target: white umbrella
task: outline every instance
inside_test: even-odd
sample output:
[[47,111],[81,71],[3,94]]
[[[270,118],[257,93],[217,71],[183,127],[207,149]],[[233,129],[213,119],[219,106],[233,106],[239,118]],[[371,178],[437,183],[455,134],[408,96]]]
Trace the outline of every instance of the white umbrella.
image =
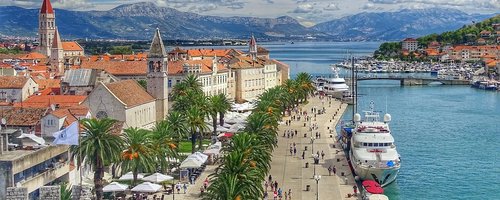
[[[120,180],[133,180],[133,172],[130,172],[126,173],[127,174],[121,176],[119,179]],[[137,175],[137,179],[141,179],[145,176],[144,175],[140,173]]]
[[142,180],[147,181],[148,181],[156,183],[160,183],[166,181],[175,179],[171,176],[166,175],[159,173],[155,173],[151,175],[146,177],[142,178]]
[[128,187],[128,185],[115,182],[113,182],[107,185],[108,186],[103,187],[103,192],[120,192],[125,191]]
[[212,148],[214,149],[208,149],[203,152],[205,154],[211,154],[218,155],[220,153],[220,149]]
[[187,159],[183,161],[179,167],[182,168],[197,168],[201,167],[202,164],[203,163],[198,160],[194,158],[187,158]]
[[229,129],[223,126],[217,126],[217,131],[220,132],[227,132]]
[[204,163],[208,158],[208,156],[200,152],[196,152],[193,154],[191,154],[196,156],[200,158],[201,158],[201,159]]
[[132,189],[131,191],[136,192],[144,192],[151,193],[159,191],[162,186],[160,185],[148,182],[144,182],[140,184],[133,188]]

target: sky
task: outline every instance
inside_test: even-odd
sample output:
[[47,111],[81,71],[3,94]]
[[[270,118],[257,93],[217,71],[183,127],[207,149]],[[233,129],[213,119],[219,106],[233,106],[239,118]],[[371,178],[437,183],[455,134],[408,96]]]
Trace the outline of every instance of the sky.
[[[171,7],[183,11],[194,12],[203,15],[230,16],[277,17],[286,15],[294,17],[306,25],[327,21],[362,12],[371,12],[394,11],[405,9],[417,9],[438,7],[453,8],[461,10],[468,13],[499,13],[500,9],[500,0],[51,0],[53,7],[72,10],[108,10],[113,8],[122,4],[135,3],[148,1],[153,2],[160,6]],[[42,0],[0,0],[0,6],[10,5],[19,6],[27,8],[40,8]]]

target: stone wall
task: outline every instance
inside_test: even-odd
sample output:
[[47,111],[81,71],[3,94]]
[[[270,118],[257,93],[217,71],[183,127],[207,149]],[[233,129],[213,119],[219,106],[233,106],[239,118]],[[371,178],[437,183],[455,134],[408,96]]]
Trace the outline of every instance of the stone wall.
[[73,200],[91,200],[92,198],[92,192],[91,187],[87,186],[84,185],[83,187],[79,185],[75,185],[72,187],[72,191],[71,198]]
[[61,193],[60,186],[43,186],[45,187],[40,187],[39,192],[40,190],[40,195],[39,199],[42,200],[60,200],[61,196]]
[[6,200],[28,200],[28,192],[27,188],[21,187],[8,187],[7,190]]

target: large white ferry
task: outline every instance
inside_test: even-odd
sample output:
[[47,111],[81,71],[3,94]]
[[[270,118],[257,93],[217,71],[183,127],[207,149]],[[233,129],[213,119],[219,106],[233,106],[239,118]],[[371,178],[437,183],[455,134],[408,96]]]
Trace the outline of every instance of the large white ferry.
[[395,181],[400,168],[400,158],[395,146],[394,140],[389,127],[389,122],[391,121],[391,117],[388,113],[384,115],[384,121],[380,121],[379,112],[374,111],[373,101],[370,105],[371,111],[364,111],[364,119],[361,119],[361,115],[357,113],[354,117],[355,128],[352,130],[350,154],[350,160],[355,173],[363,180],[373,180],[377,182],[383,187]]

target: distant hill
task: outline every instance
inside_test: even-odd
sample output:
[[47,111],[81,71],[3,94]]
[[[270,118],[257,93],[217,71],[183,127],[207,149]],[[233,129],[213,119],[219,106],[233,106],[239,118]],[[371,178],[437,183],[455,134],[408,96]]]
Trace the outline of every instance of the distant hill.
[[[492,25],[500,23],[500,14],[480,22],[464,26],[458,30],[450,31],[445,32],[440,34],[432,34],[418,38],[419,43],[425,46],[429,43],[433,41],[437,41],[441,43],[456,44],[460,44],[475,43],[480,36],[480,31],[491,31],[494,35],[494,29]],[[485,38],[487,43],[494,43],[496,38]]]
[[[294,18],[287,16],[275,18],[233,17],[206,16],[188,12],[182,12],[172,8],[160,7],[152,3],[138,3],[122,5],[107,11],[73,11],[56,9],[56,23],[63,38],[70,39],[76,38],[129,39],[149,40],[152,36],[153,30],[158,26],[165,35],[165,39],[172,40],[181,39],[185,40],[194,39],[220,39],[224,38],[237,39],[247,39],[252,32],[260,40],[300,40],[306,38],[316,38],[320,40],[397,40],[407,37],[417,37],[433,33],[439,33],[459,28],[474,21],[480,21],[493,15],[470,15],[457,10],[436,8],[419,10],[404,10],[395,12],[365,13],[356,14],[327,22],[308,28],[303,26]],[[36,36],[38,25],[38,10],[9,6],[0,7],[0,35],[21,36]]]
[[[304,37],[315,32],[301,25],[293,18],[286,16],[275,18],[231,17],[204,16],[193,13],[183,12],[171,8],[159,7],[152,3],[139,3],[123,5],[107,11],[72,11],[56,9],[56,23],[64,38],[113,38],[136,39],[150,39],[155,28],[159,27],[165,35],[165,39],[207,39],[230,38],[248,38],[252,33],[257,37],[263,38]],[[10,6],[0,8],[0,34],[7,35],[35,36],[37,29],[38,10]]]
[[384,41],[395,40],[400,40],[407,37],[418,37],[433,33],[440,33],[445,31],[454,30],[474,21],[481,21],[494,15],[482,15],[478,14],[470,15],[459,10],[453,9],[434,8],[430,9],[420,9],[410,10],[406,9],[394,12],[369,13],[365,12],[318,24],[311,29],[323,32],[335,39],[340,40],[380,40]]

